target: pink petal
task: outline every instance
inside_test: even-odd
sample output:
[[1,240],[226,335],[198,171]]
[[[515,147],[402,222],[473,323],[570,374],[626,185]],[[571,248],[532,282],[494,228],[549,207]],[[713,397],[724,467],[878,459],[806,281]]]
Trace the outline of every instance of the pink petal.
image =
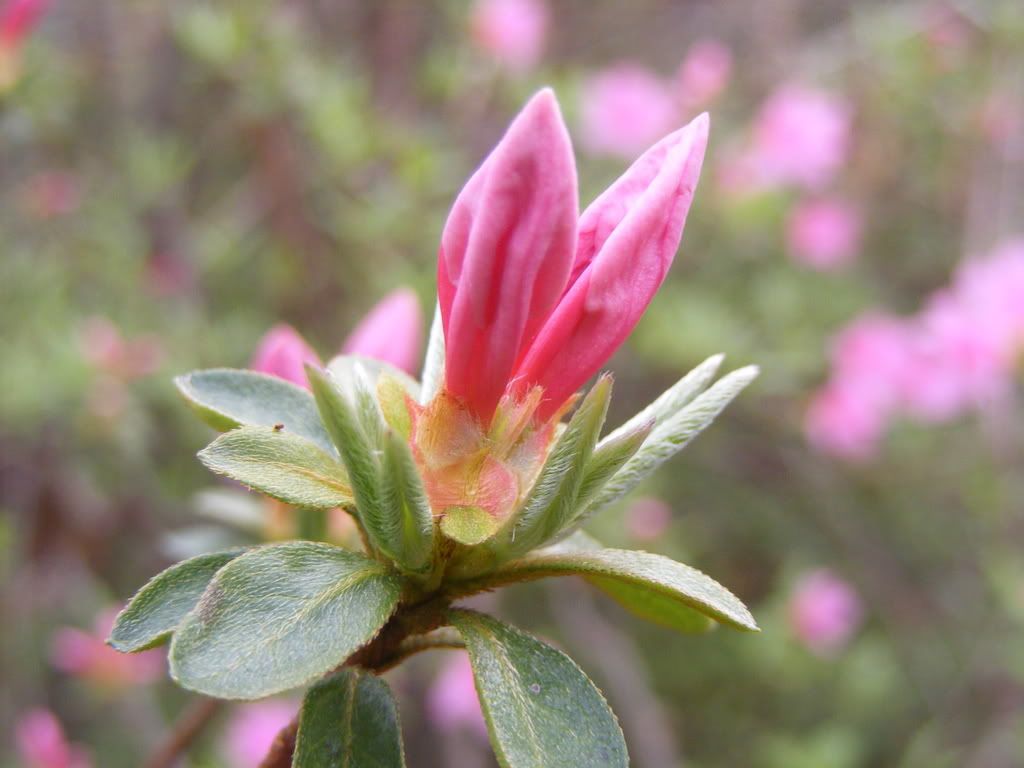
[[708,115],[701,115],[687,126],[651,148],[615,184],[586,210],[580,220],[580,234],[574,275],[578,275],[518,367],[516,372],[517,386],[526,387],[538,384],[545,388],[545,400],[539,416],[549,416],[609,359],[635,326],[664,279],[676,253],[702,164],[709,126]]
[[288,325],[281,324],[273,327],[260,341],[250,366],[255,371],[279,377],[298,385],[308,388],[304,367],[305,362],[321,365],[318,355],[295,329]]
[[413,374],[419,361],[422,338],[422,318],[418,298],[411,289],[403,288],[391,293],[378,303],[364,318],[346,340],[342,348],[342,353],[362,356],[384,361]]
[[547,88],[534,97],[512,123],[508,131],[456,200],[443,234],[438,269],[439,296],[446,335],[446,384],[450,392],[463,400],[480,419],[487,423],[504,391],[514,367],[523,350],[550,313],[564,290],[573,256],[576,233],[576,172],[570,141],[553,93]]
[[548,8],[543,0],[477,0],[472,8],[470,22],[471,34],[476,45],[513,72],[523,72],[532,68],[542,55],[548,24]]

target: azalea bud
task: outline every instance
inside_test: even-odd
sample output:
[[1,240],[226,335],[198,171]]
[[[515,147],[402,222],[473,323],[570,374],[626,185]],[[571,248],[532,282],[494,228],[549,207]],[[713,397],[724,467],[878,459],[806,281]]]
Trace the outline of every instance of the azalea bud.
[[278,324],[265,334],[258,346],[250,366],[255,371],[279,377],[300,386],[309,388],[304,368],[305,363],[321,365],[319,357],[300,334],[289,325]]
[[635,326],[664,279],[676,253],[701,168],[708,135],[709,120],[706,113],[652,147],[580,216],[579,239],[569,288],[517,368],[515,377],[521,386],[541,385],[546,395],[539,416],[550,415],[609,359]]
[[422,317],[418,299],[412,289],[402,288],[391,293],[379,302],[364,318],[348,337],[342,346],[342,353],[367,357],[383,361],[412,374],[419,362],[422,340]]
[[511,124],[509,130],[457,198],[443,232],[438,265],[438,291],[446,342],[446,386],[450,393],[461,399],[482,422],[488,423],[524,351],[563,293],[573,257],[577,220],[576,171],[569,138],[553,93],[546,88],[533,98]]

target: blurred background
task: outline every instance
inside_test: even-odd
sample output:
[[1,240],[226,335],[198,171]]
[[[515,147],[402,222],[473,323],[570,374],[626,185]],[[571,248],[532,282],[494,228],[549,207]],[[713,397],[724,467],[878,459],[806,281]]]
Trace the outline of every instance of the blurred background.
[[[293,517],[218,483],[193,457],[211,435],[177,398],[171,377],[198,367],[249,366],[263,333],[281,321],[294,325],[326,359],[381,296],[405,284],[431,309],[437,241],[451,200],[518,108],[542,84],[555,86],[575,142],[584,205],[649,144],[705,109],[712,113],[711,144],[679,258],[646,317],[611,365],[617,377],[611,424],[626,418],[709,354],[726,352],[727,368],[758,362],[763,376],[701,437],[628,503],[605,511],[590,529],[607,543],[665,553],[710,573],[751,605],[764,633],[683,636],[640,622],[572,580],[515,587],[490,607],[567,649],[604,690],[620,717],[636,767],[852,768],[862,766],[1024,766],[1024,432],[1017,362],[1024,342],[1024,9],[1019,0],[910,2],[646,0],[618,3],[583,0],[220,0],[0,1],[0,686],[0,766],[38,768],[143,766],[193,699],[167,681],[162,654],[123,658],[101,646],[111,615],[147,578],[176,559],[234,541],[295,536]],[[462,656],[436,653],[394,673],[410,766],[493,766]],[[182,765],[252,767],[298,704],[290,698],[219,709]]]

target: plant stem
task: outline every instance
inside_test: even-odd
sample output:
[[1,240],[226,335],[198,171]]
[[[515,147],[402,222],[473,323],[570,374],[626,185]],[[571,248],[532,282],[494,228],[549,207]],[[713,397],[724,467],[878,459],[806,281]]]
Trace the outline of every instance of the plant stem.
[[201,698],[191,703],[177,719],[168,738],[144,763],[144,768],[173,768],[180,756],[185,753],[223,704],[219,699]]
[[[413,654],[429,648],[448,648],[461,646],[461,641],[452,634],[439,630],[445,623],[449,601],[446,597],[435,596],[423,602],[403,607],[387,622],[375,639],[355,653],[341,667],[357,667],[376,674],[386,671]],[[268,754],[260,764],[259,768],[291,768],[299,721],[299,715],[279,732]]]

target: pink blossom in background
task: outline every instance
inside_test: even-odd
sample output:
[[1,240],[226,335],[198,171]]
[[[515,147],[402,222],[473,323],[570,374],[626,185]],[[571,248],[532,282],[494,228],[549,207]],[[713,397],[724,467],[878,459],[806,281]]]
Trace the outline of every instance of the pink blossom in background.
[[304,365],[308,363],[319,366],[321,362],[317,354],[294,328],[285,324],[279,324],[270,329],[259,342],[250,365],[252,370],[281,378],[299,386],[308,388]]
[[1024,345],[1024,239],[1014,239],[1001,244],[986,255],[965,260],[948,286],[933,293],[916,314],[902,319],[871,312],[857,319],[839,334],[833,344],[831,378],[814,397],[805,417],[805,433],[813,447],[841,458],[862,459],[872,456],[891,419],[908,418],[921,423],[942,423],[971,410],[996,408],[1008,395]]
[[79,746],[69,744],[64,733],[63,727],[55,715],[47,709],[38,708],[30,710],[19,717],[14,727],[14,739],[16,751],[22,768],[90,768],[91,762],[88,756]]
[[78,208],[81,202],[81,193],[77,176],[70,172],[51,170],[35,173],[25,181],[21,191],[21,206],[27,215],[40,220],[51,220],[72,213]]
[[831,92],[795,84],[787,84],[778,88],[762,105],[755,119],[752,147],[759,172],[767,184],[793,184],[810,189],[819,189],[828,183],[846,162],[849,150],[851,121],[851,107],[843,97]]
[[124,381],[128,381],[153,374],[159,369],[164,357],[163,345],[159,338],[153,335],[142,335],[132,339],[126,338],[118,327],[107,318],[94,317],[87,320],[80,335],[79,344],[83,357],[101,373]]
[[822,569],[809,572],[799,578],[790,597],[788,605],[788,617],[791,630],[798,641],[815,654],[826,657],[835,656],[848,642],[861,623],[863,611],[861,601],[856,591],[845,581],[830,571]]
[[582,86],[580,100],[581,141],[589,151],[625,157],[633,157],[670,130],[678,123],[677,109],[671,85],[641,66],[631,63],[620,63],[590,77]]
[[718,97],[728,84],[732,71],[733,58],[730,49],[720,41],[706,38],[695,43],[690,47],[677,72],[676,85],[681,103],[688,109],[704,107]]
[[662,500],[652,497],[646,497],[635,500],[626,510],[625,526],[629,535],[637,541],[648,542],[657,540],[667,532],[672,519],[672,508]]
[[71,627],[65,627],[58,630],[52,638],[50,656],[51,662],[56,669],[102,686],[119,687],[153,682],[163,677],[165,665],[162,652],[157,649],[136,654],[121,654],[105,643],[112,627],[118,610],[112,609],[98,616],[91,632]]
[[0,48],[10,48],[19,45],[38,23],[50,4],[50,0],[8,0],[0,6]]
[[541,58],[549,24],[549,10],[544,0],[476,0],[471,10],[470,21],[470,31],[473,40],[478,47],[512,72],[524,72],[533,68]]
[[814,448],[835,457],[853,461],[863,461],[875,457],[886,426],[887,413],[876,404],[860,396],[856,389],[831,382],[815,394],[805,414],[804,431],[809,442]]
[[294,702],[270,699],[254,703],[239,704],[234,709],[224,732],[221,744],[221,752],[229,768],[257,768],[266,756],[279,731],[291,722],[299,707]]
[[434,724],[443,730],[453,730],[465,728],[477,734],[483,739],[487,739],[487,728],[474,683],[473,674],[468,654],[464,652],[456,652],[449,655],[429,690],[426,703],[428,715]]
[[802,200],[790,213],[786,224],[788,252],[797,262],[814,269],[826,271],[839,268],[851,262],[859,251],[862,225],[860,214],[851,204],[835,199]]
[[422,315],[418,298],[411,289],[403,288],[390,293],[370,311],[346,340],[342,349],[342,353],[362,356],[384,361],[411,374],[415,372],[420,360],[422,341]]

